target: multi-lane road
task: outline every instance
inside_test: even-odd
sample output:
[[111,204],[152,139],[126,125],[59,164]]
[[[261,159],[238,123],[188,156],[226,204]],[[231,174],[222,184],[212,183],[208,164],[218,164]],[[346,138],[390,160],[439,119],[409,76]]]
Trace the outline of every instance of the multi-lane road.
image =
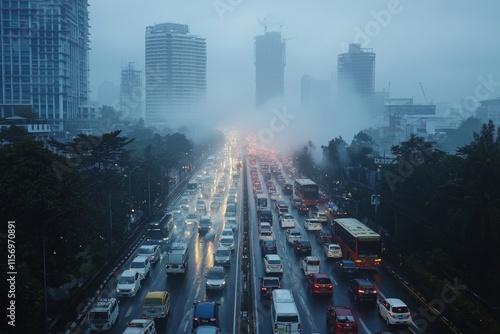
[[[226,288],[218,292],[207,292],[205,288],[205,273],[213,264],[213,255],[217,246],[217,239],[223,228],[227,193],[226,189],[221,208],[216,212],[209,212],[213,222],[212,231],[203,236],[198,234],[197,225],[184,223],[185,212],[176,215],[173,241],[183,241],[188,244],[190,251],[189,264],[187,274],[178,276],[166,275],[164,255],[153,267],[150,274],[135,297],[120,299],[120,318],[113,328],[111,333],[122,333],[126,327],[126,322],[142,316],[142,303],[148,291],[167,290],[171,293],[170,315],[166,321],[157,321],[158,332],[173,334],[192,332],[193,302],[200,300],[214,300],[220,304],[219,320],[222,333],[238,333],[240,297],[240,243],[237,239],[231,258],[231,264],[227,271],[228,278]],[[318,256],[321,261],[321,271],[330,275],[334,284],[334,297],[321,297],[311,296],[306,285],[306,279],[301,269],[299,257],[295,255],[291,246],[286,242],[284,230],[279,227],[277,211],[273,209],[274,223],[272,227],[277,246],[285,268],[282,277],[282,288],[292,289],[300,313],[302,333],[328,333],[325,318],[326,307],[333,305],[347,305],[352,309],[359,326],[359,333],[372,333],[389,329],[377,312],[376,305],[372,303],[362,304],[355,303],[347,292],[348,280],[339,276],[333,272],[333,261],[327,261],[315,237],[314,232],[307,232],[302,224],[304,218],[291,208],[291,213],[295,216],[298,226],[311,242],[313,248],[312,255]],[[265,276],[263,261],[258,242],[258,224],[251,183],[244,187],[241,177],[238,186],[238,206],[237,217],[242,217],[242,197],[244,190],[248,191],[249,204],[248,208],[251,238],[251,256],[253,275],[253,311],[251,315],[253,322],[250,327],[254,333],[274,333],[270,317],[270,302],[260,300],[258,278]],[[424,308],[414,296],[398,283],[392,275],[383,269],[361,272],[375,284],[382,299],[392,297],[401,299],[411,308],[413,321],[425,326],[423,333],[448,333],[447,329],[438,321],[427,320],[421,313]],[[419,329],[413,324],[408,327],[390,328],[393,333],[418,333]],[[111,280],[106,291],[111,291],[103,297],[113,297],[116,280]],[[198,195],[191,196],[190,211],[194,208]],[[227,179],[227,189],[233,182],[230,175]],[[171,210],[177,210],[178,202],[172,204]],[[240,225],[235,235],[240,235],[242,230]],[[226,163],[232,168],[234,164],[228,159]],[[222,173],[214,173],[218,180]],[[88,328],[84,328],[83,333],[91,332]],[[206,206],[210,209],[210,199]]]

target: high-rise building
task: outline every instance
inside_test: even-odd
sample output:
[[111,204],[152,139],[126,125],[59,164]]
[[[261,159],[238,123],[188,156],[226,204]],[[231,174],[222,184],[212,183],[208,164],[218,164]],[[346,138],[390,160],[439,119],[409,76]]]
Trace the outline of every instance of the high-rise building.
[[15,115],[17,109],[24,107],[32,107],[39,119],[45,119],[55,131],[76,129],[88,126],[95,118],[95,108],[89,108],[88,102],[89,92],[89,57],[89,33],[88,0],[61,1],[57,0],[11,0],[2,2],[0,14],[0,116],[4,118]]
[[181,120],[186,119],[203,109],[206,95],[206,70],[207,66],[206,57],[206,42],[204,38],[191,34],[187,25],[172,23],[164,23],[146,27],[145,50],[145,84],[146,124],[163,123],[177,123]]
[[337,72],[338,78],[338,92],[337,96],[341,105],[351,104],[368,108],[370,112],[373,110],[375,91],[375,54],[372,49],[362,48],[360,44],[349,44],[349,48],[347,53],[343,53],[338,56]]
[[120,111],[128,118],[137,119],[143,117],[142,112],[142,86],[141,71],[135,69],[135,64],[131,61],[126,67],[122,68],[121,74],[120,95]]
[[274,98],[279,98],[284,96],[284,72],[286,60],[286,53],[285,42],[280,32],[267,32],[263,35],[255,36],[254,62],[256,67],[256,105],[261,106]]

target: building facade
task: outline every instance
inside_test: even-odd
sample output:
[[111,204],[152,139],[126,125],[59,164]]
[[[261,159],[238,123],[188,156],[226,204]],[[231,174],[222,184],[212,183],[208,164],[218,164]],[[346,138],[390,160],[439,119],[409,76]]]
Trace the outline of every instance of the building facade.
[[286,51],[285,42],[280,32],[267,32],[263,35],[255,36],[255,41],[254,60],[256,72],[256,107],[262,106],[273,98],[282,98],[284,95],[284,71],[286,63]]
[[498,126],[500,125],[500,98],[495,98],[497,99],[493,99],[480,101],[480,105],[476,111],[476,117],[480,119],[483,124],[489,122],[491,119],[495,125]]
[[135,64],[131,62],[127,66],[122,69],[121,73],[120,96],[120,110],[126,118],[135,119],[143,118],[142,106],[143,106],[142,80],[141,71],[135,69]]
[[348,52],[340,54],[337,59],[338,99],[341,105],[354,105],[357,107],[367,108],[369,112],[373,112],[375,95],[375,54],[372,49],[361,48],[361,44],[349,44]]
[[146,27],[145,48],[145,91],[146,113],[146,123],[150,125],[158,123],[164,123],[174,124],[199,114],[204,108],[206,96],[206,72],[207,68],[206,51],[206,39],[189,33],[188,25],[172,23],[163,23]]
[[[46,120],[54,131],[75,130],[88,127],[95,119],[95,108],[92,115],[88,116],[89,96],[89,33],[88,0],[61,1],[57,0],[8,0],[3,2],[0,14],[0,118],[14,117],[18,108],[29,106],[36,112],[39,119]],[[87,105],[85,111],[80,108]]]

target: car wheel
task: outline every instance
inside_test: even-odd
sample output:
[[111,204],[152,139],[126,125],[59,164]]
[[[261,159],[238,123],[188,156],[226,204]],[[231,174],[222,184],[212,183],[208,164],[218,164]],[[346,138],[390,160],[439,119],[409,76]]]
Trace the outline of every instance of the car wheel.
[[389,317],[387,317],[386,320],[387,325],[390,326],[391,324],[389,320]]

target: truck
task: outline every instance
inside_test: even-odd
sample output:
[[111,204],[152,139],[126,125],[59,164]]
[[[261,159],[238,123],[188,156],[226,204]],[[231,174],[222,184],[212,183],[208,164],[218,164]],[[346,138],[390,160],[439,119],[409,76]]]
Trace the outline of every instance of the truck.
[[182,242],[173,243],[170,249],[166,255],[166,261],[165,270],[166,274],[183,274],[187,271],[189,255],[189,250],[186,243]]

